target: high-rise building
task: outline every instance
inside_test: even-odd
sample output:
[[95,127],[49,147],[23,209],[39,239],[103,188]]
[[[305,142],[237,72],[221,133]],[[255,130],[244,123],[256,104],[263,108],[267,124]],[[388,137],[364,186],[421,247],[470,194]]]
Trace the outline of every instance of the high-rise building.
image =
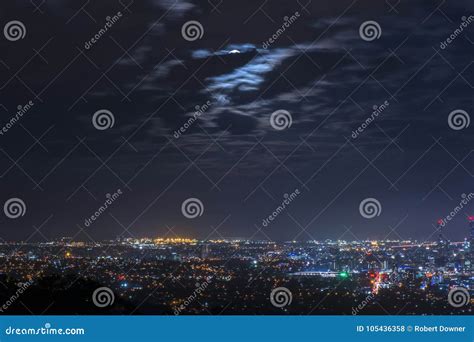
[[209,246],[206,242],[206,244],[203,244],[201,248],[201,259],[205,259],[208,258],[209,254]]
[[444,236],[443,231],[443,221],[441,218],[439,221],[438,219],[437,230],[438,234],[437,249],[438,255],[435,261],[436,266],[441,267],[445,266],[448,261],[449,249],[449,240]]

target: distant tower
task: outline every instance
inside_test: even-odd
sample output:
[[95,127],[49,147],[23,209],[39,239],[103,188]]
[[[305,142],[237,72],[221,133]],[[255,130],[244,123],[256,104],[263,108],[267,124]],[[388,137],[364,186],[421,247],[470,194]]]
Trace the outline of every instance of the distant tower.
[[468,217],[470,232],[470,238],[469,236],[470,244],[470,248],[471,254],[474,250],[474,216],[470,216]]
[[203,244],[201,250],[201,259],[205,259],[208,258],[209,252],[209,245],[207,244]]
[[448,260],[449,250],[449,240],[444,236],[442,231],[443,229],[443,224],[442,226],[443,220],[441,219],[437,222],[438,240],[437,245],[438,253],[438,257],[436,261],[436,265],[440,267],[445,266]]

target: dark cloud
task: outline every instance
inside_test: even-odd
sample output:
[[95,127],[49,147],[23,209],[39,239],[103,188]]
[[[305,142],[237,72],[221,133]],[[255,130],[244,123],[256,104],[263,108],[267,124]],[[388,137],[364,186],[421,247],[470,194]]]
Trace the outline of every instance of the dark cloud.
[[[427,1],[395,3],[366,1],[303,2],[273,1],[266,3],[251,1],[208,2],[161,0],[133,2],[107,0],[96,3],[51,0],[35,7],[32,3],[5,3],[3,25],[10,20],[21,20],[27,28],[26,38],[15,43],[0,38],[0,118],[2,127],[14,116],[16,107],[34,101],[34,106],[0,138],[0,176],[4,201],[11,197],[24,197],[29,214],[15,222],[0,216],[3,239],[27,239],[46,218],[53,216],[42,229],[47,237],[75,234],[86,216],[100,204],[106,193],[122,187],[124,195],[94,229],[87,232],[94,238],[109,238],[121,234],[124,226],[135,235],[160,235],[173,226],[177,233],[203,237],[230,214],[221,231],[230,236],[252,236],[255,226],[282,195],[300,187],[303,194],[288,211],[307,231],[303,238],[338,238],[349,225],[358,237],[384,238],[404,218],[403,224],[390,237],[430,237],[435,220],[454,206],[462,194],[471,192],[473,167],[471,126],[459,132],[448,127],[448,115],[457,108],[473,114],[472,23],[444,49],[440,46],[474,10],[472,2],[460,1],[449,3]],[[199,197],[206,206],[206,215],[191,223],[179,213],[181,202],[188,197]],[[301,231],[300,226],[287,216],[265,233],[273,239],[291,239]],[[374,196],[382,202],[384,215],[369,222],[357,213],[360,200]],[[92,124],[93,113],[108,108],[115,117],[114,127],[100,132]],[[380,23],[381,37],[369,43],[359,37],[359,26],[370,19]],[[202,40],[188,41],[181,36],[181,28],[186,21],[198,20],[204,28]],[[291,128],[278,132],[270,124],[271,113],[283,109],[292,114]],[[452,239],[459,239],[466,235],[464,217],[458,216],[452,226]],[[385,101],[390,104],[367,126],[366,119]],[[119,10],[123,16],[104,33],[99,32]],[[298,11],[299,16],[282,32],[282,25]],[[196,110],[209,102],[209,106],[193,120]],[[354,139],[351,134],[364,124],[366,128]],[[99,33],[100,37],[87,49],[86,43]],[[173,133],[184,126],[184,132],[176,139]]]

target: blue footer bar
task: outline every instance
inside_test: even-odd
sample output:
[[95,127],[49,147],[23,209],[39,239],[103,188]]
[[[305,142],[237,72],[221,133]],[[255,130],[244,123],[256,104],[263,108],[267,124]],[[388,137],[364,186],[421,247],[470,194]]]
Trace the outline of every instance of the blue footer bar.
[[177,317],[167,316],[36,316],[32,317],[20,316],[1,316],[0,321],[0,341],[86,341],[91,342],[118,341],[148,341],[179,342],[183,341],[230,342],[270,342],[359,341],[366,341],[370,339],[382,339],[386,341],[418,342],[423,341],[474,341],[473,327],[474,316],[290,316],[181,316]]

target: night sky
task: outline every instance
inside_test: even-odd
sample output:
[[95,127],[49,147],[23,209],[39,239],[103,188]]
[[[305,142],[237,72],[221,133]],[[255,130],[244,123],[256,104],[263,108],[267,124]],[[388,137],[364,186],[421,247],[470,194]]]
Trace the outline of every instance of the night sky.
[[[119,1],[2,1],[0,12],[1,29],[15,19],[25,26],[25,37],[13,41],[0,34],[0,127],[4,127],[15,115],[18,106],[34,105],[0,136],[0,205],[12,198],[20,198],[27,208],[23,215],[12,219],[0,211],[0,237],[4,240],[44,241],[66,236],[85,241],[125,237],[184,236],[213,239],[234,237],[275,240],[347,239],[437,239],[436,220],[446,216],[462,201],[462,195],[474,192],[473,124],[453,128],[449,113],[467,120],[474,112],[473,100],[474,72],[473,62],[474,20],[464,26],[462,32],[454,33],[474,12],[472,0],[438,1],[299,0],[295,1],[175,1],[171,0]],[[458,242],[468,235],[467,215],[474,214],[474,203],[469,203],[444,227],[444,235]],[[182,215],[182,202],[195,197],[203,203],[202,215],[191,219]],[[364,218],[359,211],[360,202],[370,197],[380,202],[379,216]],[[102,130],[94,127],[93,115],[101,109],[113,113],[114,126]],[[88,228],[85,222],[118,188],[123,193]],[[261,222],[280,206],[285,196],[298,190],[300,194],[266,227]],[[290,113],[292,124],[284,129],[275,129],[270,122],[271,114]],[[195,37],[183,37],[182,28],[188,21],[197,21],[204,29]],[[375,21],[380,28],[375,37],[361,37],[360,26],[367,21]],[[177,139],[174,134],[192,117],[197,105],[206,109]],[[354,132],[373,114],[374,106],[385,107],[355,139]],[[106,32],[99,33],[106,25],[108,16],[112,22]],[[441,44],[454,34],[453,41]]]

